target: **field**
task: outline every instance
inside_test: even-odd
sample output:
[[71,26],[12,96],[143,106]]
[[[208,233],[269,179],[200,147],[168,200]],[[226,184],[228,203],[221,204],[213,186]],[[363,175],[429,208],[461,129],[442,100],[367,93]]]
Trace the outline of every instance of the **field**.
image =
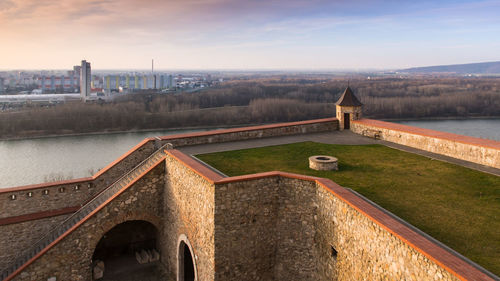
[[[196,156],[229,176],[241,175],[276,170],[328,178],[344,187],[348,187],[358,192],[494,273],[500,276],[500,177],[488,174],[379,145],[365,145],[359,146],[322,144],[311,142],[284,145],[199,155]],[[308,157],[314,155],[331,155],[339,158],[339,171],[315,171],[308,168]]]

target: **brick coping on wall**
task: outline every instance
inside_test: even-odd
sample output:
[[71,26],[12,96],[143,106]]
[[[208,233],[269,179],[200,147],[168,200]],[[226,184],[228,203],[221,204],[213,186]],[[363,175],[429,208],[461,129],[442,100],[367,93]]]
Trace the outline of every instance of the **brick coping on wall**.
[[451,133],[416,127],[401,124],[382,121],[370,119],[363,119],[351,121],[352,123],[364,125],[386,129],[408,133],[418,135],[457,142],[467,144],[500,150],[500,141],[491,140],[461,135]]
[[355,209],[398,238],[431,260],[456,276],[461,280],[494,280],[494,279],[462,258],[447,250],[425,237],[399,221],[392,216],[373,205],[361,197],[343,187],[328,179],[277,171],[230,177],[225,178],[215,172],[204,165],[178,150],[173,149],[165,151],[168,155],[176,159],[188,168],[205,179],[209,182],[216,185],[221,184],[253,180],[262,178],[277,177],[297,179],[311,181],[324,188],[338,198]]
[[72,184],[80,183],[94,180],[96,178],[92,177],[86,177],[84,178],[80,178],[68,180],[59,181],[44,183],[28,185],[15,187],[7,188],[0,188],[0,194],[3,193],[14,192],[30,190],[45,188],[46,188],[59,185]]
[[2,193],[22,191],[37,189],[46,188],[58,185],[71,184],[80,183],[94,180],[112,168],[131,154],[149,142],[154,140],[154,138],[146,138],[139,143],[121,156],[105,167],[97,172],[97,173],[90,177],[80,178],[68,180],[59,181],[44,183],[28,185],[8,188],[0,188],[0,194]]
[[[37,184],[8,188],[1,188],[0,193],[14,192],[51,187],[58,185],[79,183],[94,180],[119,163],[141,147],[152,141],[159,140],[170,140],[195,137],[199,137],[242,132],[296,126],[337,121],[337,118],[326,118],[322,119],[311,120],[283,123],[235,128],[219,130],[181,134],[170,135],[157,138],[154,137],[146,138],[128,151],[91,177],[82,178],[62,181]],[[56,216],[60,210],[48,210],[50,211],[45,211],[33,213],[15,217],[4,218],[5,222],[13,223],[18,222],[23,222],[29,220]],[[84,221],[83,221],[69,230],[40,253],[19,269],[14,273],[7,280],[18,274],[23,269],[48,250],[65,236],[71,232]],[[212,173],[211,177],[217,176],[220,180],[222,177],[204,166],[208,170],[203,172],[201,176]],[[85,220],[94,213],[93,212],[84,219]],[[122,189],[123,190],[130,186],[130,184]],[[115,197],[114,195],[106,204]],[[68,207],[66,211],[70,210]]]
[[301,121],[282,123],[254,126],[233,128],[201,132],[196,132],[180,134],[164,136],[160,137],[161,140],[170,140],[182,138],[187,138],[207,136],[225,134],[236,133],[248,131],[252,131],[270,129],[286,127],[305,125],[319,123],[325,123],[335,121],[337,121],[337,118],[323,118],[325,119],[320,119]]
[[[296,126],[337,121],[337,118],[323,118],[325,119],[320,119],[301,121],[264,125],[244,127],[225,129],[209,131],[177,134],[159,137],[159,140],[173,140],[177,139],[199,137],[243,132],[277,128],[293,126]],[[73,179],[69,180],[36,184],[21,186],[6,188],[0,188],[0,194],[4,193],[22,191],[34,189],[38,189],[50,187],[58,185],[79,183],[94,180],[128,157],[128,156],[148,143],[157,139],[158,138],[150,137],[143,140],[135,146],[118,158],[92,176],[90,177]]]
[[2,281],[8,281],[13,279],[16,275],[20,273],[27,267],[48,251],[84,223],[108,204],[134,184],[150,171],[155,168],[161,163],[165,161],[166,156],[163,156],[153,165],[138,175],[132,180],[128,184],[124,185],[121,189],[105,201],[73,226],[62,234],[55,240],[43,249],[37,254],[21,266],[4,280]]

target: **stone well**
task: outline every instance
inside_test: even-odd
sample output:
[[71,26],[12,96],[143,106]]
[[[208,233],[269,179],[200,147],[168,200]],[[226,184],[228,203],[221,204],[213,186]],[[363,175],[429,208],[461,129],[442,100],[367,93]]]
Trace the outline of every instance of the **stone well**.
[[334,157],[330,156],[320,155],[316,155],[318,156],[313,156],[309,157],[309,166],[311,169],[324,171],[331,170],[338,170],[338,159]]

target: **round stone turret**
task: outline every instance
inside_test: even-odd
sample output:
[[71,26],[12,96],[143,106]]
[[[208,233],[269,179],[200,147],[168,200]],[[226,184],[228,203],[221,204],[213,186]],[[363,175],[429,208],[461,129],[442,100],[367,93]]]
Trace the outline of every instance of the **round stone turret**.
[[336,103],[336,116],[339,121],[339,130],[350,129],[350,120],[357,120],[362,118],[362,104],[356,97],[350,88],[351,87],[347,87],[343,94]]

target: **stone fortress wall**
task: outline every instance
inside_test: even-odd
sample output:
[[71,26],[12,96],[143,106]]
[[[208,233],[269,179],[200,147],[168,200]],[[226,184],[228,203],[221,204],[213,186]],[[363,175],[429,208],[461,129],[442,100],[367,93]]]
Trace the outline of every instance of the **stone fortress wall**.
[[[178,150],[167,150],[166,160],[147,173],[138,181],[62,237],[43,254],[27,264],[13,280],[44,280],[55,275],[58,280],[69,280],[66,274],[71,273],[71,280],[90,280],[89,258],[100,238],[116,224],[131,219],[141,219],[151,222],[160,230],[159,247],[162,256],[161,263],[173,279],[177,268],[177,248],[179,237],[186,237],[192,247],[198,280],[254,280],[259,279],[320,280],[494,280],[478,268],[434,243],[353,193],[328,180],[279,172],[224,178]],[[46,200],[47,204],[40,203],[28,212],[11,212],[0,220],[1,233],[13,232],[26,239],[21,243],[4,238],[0,244],[0,253],[11,253],[19,250],[71,213],[73,206],[81,204],[101,190],[100,186],[113,182],[121,172],[133,167],[162,144],[171,143],[175,146],[220,142],[263,137],[338,130],[338,121],[333,118],[325,119],[179,135],[147,139],[93,177],[65,182],[0,190],[0,206],[4,211],[17,204],[20,211],[23,204],[29,208],[29,199]],[[31,191],[40,192],[35,196],[16,201]],[[355,132],[363,120],[351,123]],[[72,259],[82,260],[73,265],[63,262]],[[80,196],[76,190],[70,190],[77,184],[81,184]],[[67,192],[56,193],[61,186],[67,187]],[[72,200],[65,200],[61,194],[66,194]],[[50,189],[49,194],[43,195],[43,189]],[[2,261],[10,259],[2,255]],[[14,201],[11,195],[18,195]]]
[[116,180],[123,174],[135,166],[155,150],[152,139],[146,139],[122,156],[100,171],[92,177],[49,183],[10,188],[0,189],[0,233],[15,233],[16,235],[4,236],[0,241],[0,268],[4,268],[23,249],[31,245],[40,238],[41,234],[46,233],[55,226],[59,224],[107,186]]
[[20,250],[32,244],[39,239],[40,233],[45,233],[62,221],[126,172],[132,169],[156,149],[167,143],[171,143],[176,146],[234,141],[242,139],[250,139],[330,131],[338,129],[338,121],[334,118],[257,126],[243,128],[237,128],[197,133],[180,134],[173,136],[167,136],[160,138],[147,138],[120,157],[91,177],[64,181],[0,189],[0,233],[16,233],[0,240],[0,269],[5,267]]
[[352,120],[351,129],[355,133],[376,138],[435,153],[440,154],[475,163],[500,169],[500,142],[472,137],[437,131],[370,119]]
[[2,211],[0,214],[0,226],[3,218],[35,214],[43,211],[61,209],[80,205],[116,180],[127,171],[133,168],[154,151],[154,142],[152,137],[144,140],[122,156],[114,161],[91,177],[32,185],[10,188],[0,188],[0,207]]
[[182,134],[157,138],[147,138],[119,158],[114,161],[91,177],[64,181],[10,188],[0,188],[0,219],[17,216],[33,214],[48,210],[52,210],[78,206],[111,184],[127,171],[133,168],[154,151],[165,143],[172,143],[174,147],[199,144],[216,143],[270,137],[323,132],[337,130],[339,122],[334,118],[296,122],[230,129],[205,132]]
[[214,212],[215,208],[214,195],[215,184],[206,181],[206,179],[186,167],[176,159],[172,157],[166,157],[165,178],[166,184],[163,199],[165,209],[164,214],[164,220],[165,224],[164,235],[169,238],[162,246],[161,250],[162,254],[162,262],[169,274],[170,280],[176,280],[178,239],[182,235],[188,238],[192,248],[192,252],[196,266],[196,274],[199,280],[214,280],[215,269],[214,266],[214,259],[215,255],[214,248]]
[[205,185],[215,184],[215,278],[198,280],[473,280],[493,280],[474,266],[437,245],[405,225],[391,215],[379,209],[350,191],[326,179],[280,172],[273,172],[224,178],[176,150],[171,150],[166,153],[193,171],[186,169],[181,173],[184,179],[204,177],[206,181]]
[[[79,222],[77,226],[62,234],[55,244],[45,249],[43,253],[27,264],[10,280],[21,280],[25,281],[38,280],[47,280],[54,277],[58,280],[85,281],[92,280],[92,267],[91,262],[94,251],[99,241],[107,232],[120,223],[133,220],[143,220],[151,223],[159,230],[163,229],[163,222],[161,218],[163,207],[161,200],[164,183],[164,166],[160,164],[150,170],[136,182],[129,186],[124,187],[123,191],[115,196],[112,201],[103,206],[90,216]],[[166,242],[162,239],[166,236],[160,235],[157,243],[162,244]]]

